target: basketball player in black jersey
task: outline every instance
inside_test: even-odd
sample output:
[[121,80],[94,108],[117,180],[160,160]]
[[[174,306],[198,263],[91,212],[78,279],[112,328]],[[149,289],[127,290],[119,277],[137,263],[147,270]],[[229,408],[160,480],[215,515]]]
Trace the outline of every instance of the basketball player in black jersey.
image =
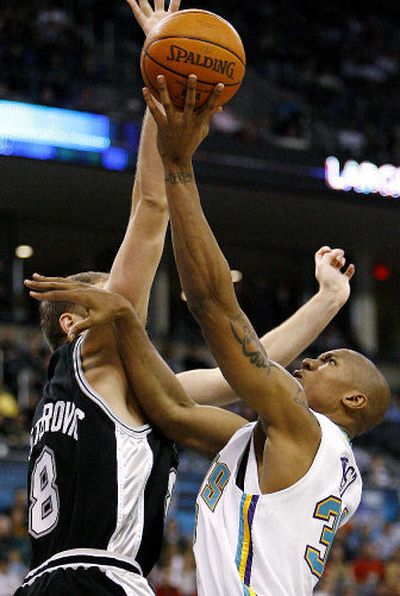
[[[42,328],[54,352],[49,369],[49,379],[33,421],[29,470],[29,528],[33,549],[31,571],[17,595],[99,596],[110,594],[153,595],[145,577],[158,557],[162,539],[163,521],[174,479],[177,461],[173,445],[147,424],[130,390],[119,355],[112,325],[92,331],[72,344],[65,341],[68,330],[80,312],[67,304],[58,305],[44,303],[41,310]],[[149,293],[162,252],[168,216],[161,162],[156,149],[154,120],[147,112],[143,124],[136,176],[132,198],[132,210],[126,234],[109,275],[90,273],[78,275],[77,279],[104,286],[125,296],[136,309],[142,322],[146,322]],[[180,0],[170,0],[168,12],[164,9],[164,0],[155,0],[154,11],[147,2],[130,1],[133,12],[146,34],[166,15],[179,9]]]
[[[29,528],[33,544],[32,569],[18,594],[131,594],[144,595],[152,593],[143,575],[148,573],[158,556],[162,533],[162,524],[174,481],[176,462],[173,446],[147,425],[131,391],[118,351],[114,331],[110,325],[94,330],[70,343],[66,342],[69,331],[86,313],[68,302],[54,304],[49,302],[42,305],[42,326],[55,352],[49,368],[49,381],[35,416],[32,432],[29,477]],[[147,114],[144,125],[133,199],[133,209],[127,232],[110,274],[82,274],[74,278],[123,294],[134,306],[141,321],[145,322],[149,291],[161,253],[167,221],[161,162],[155,150],[155,131],[154,124]],[[322,290],[282,326],[263,338],[276,359],[284,364],[289,362],[313,340],[348,298],[348,283],[336,285],[337,267],[333,264],[343,262],[343,252],[325,247],[316,255],[317,274]],[[179,377],[193,398],[200,402],[226,403],[237,399],[217,368],[211,371],[191,371]],[[154,13],[146,2],[141,2],[141,9],[131,0],[130,4],[145,31],[163,14],[163,2],[156,0]],[[178,9],[178,2],[171,2],[171,10]]]

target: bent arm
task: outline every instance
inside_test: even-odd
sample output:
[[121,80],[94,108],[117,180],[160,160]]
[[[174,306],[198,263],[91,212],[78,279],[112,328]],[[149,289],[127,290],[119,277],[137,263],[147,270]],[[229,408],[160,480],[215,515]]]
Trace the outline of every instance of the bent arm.
[[240,427],[248,421],[230,412],[207,406],[199,406],[190,399],[180,384],[172,370],[167,366],[150,341],[131,304],[124,298],[117,294],[85,284],[61,278],[48,278],[34,274],[32,280],[25,280],[25,284],[30,290],[30,295],[37,300],[66,301],[81,305],[87,312],[87,316],[78,320],[70,327],[68,339],[72,340],[83,331],[114,325],[120,355],[128,381],[142,409],[150,421],[157,426],[172,440],[180,442],[188,448],[212,454],[220,450]]
[[344,304],[343,300],[332,292],[319,290],[313,297],[296,311],[292,316],[277,327],[273,329],[262,337],[261,341],[270,358],[285,367],[292,363],[322,332],[337,314]]
[[169,438],[190,449],[213,455],[222,449],[237,430],[248,421],[233,413],[209,406],[199,406],[189,398],[173,372],[157,352],[132,309],[125,309],[120,317],[115,320],[116,333],[118,338],[119,350],[129,383],[146,417],[154,424]]
[[[333,292],[321,289],[306,303],[300,308],[288,319],[280,325],[264,335],[260,340],[270,359],[284,366],[288,365],[296,358],[316,339],[338,312],[343,305],[343,300]],[[219,368],[212,369],[201,369],[183,372],[177,376],[191,398],[198,404],[212,404],[218,406],[225,406],[236,402],[239,398],[224,378]]]

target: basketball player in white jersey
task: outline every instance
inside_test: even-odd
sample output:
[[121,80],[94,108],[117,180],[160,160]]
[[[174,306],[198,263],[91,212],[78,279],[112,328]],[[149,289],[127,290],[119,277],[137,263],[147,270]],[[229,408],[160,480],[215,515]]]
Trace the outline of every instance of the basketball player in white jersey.
[[203,333],[226,379],[236,394],[259,414],[259,422],[251,424],[233,413],[194,403],[151,345],[131,305],[121,297],[72,281],[38,277],[27,284],[36,299],[66,300],[78,303],[87,310],[69,328],[70,339],[95,324],[114,322],[120,352],[130,384],[146,415],[170,438],[190,448],[217,455],[197,498],[197,534],[195,544],[199,596],[232,596],[243,594],[269,596],[310,595],[322,574],[337,527],[352,516],[361,498],[361,479],[351,448],[351,439],[379,423],[388,405],[389,389],[382,375],[368,359],[350,350],[335,350],[314,360],[306,359],[301,369],[292,376],[270,359],[236,300],[228,266],[202,212],[191,164],[192,154],[207,133],[215,99],[222,90],[219,85],[204,112],[193,113],[196,78],[190,76],[186,107],[182,116],[171,105],[165,83],[161,76],[159,90],[166,115],[159,110],[146,91],[145,96],[158,127],[158,144],[164,167],[177,265],[190,308],[202,327]]

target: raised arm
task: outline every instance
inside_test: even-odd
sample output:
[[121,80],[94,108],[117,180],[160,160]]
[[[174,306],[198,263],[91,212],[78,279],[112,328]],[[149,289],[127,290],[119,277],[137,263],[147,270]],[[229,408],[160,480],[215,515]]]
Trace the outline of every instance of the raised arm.
[[[261,341],[270,358],[283,366],[287,366],[297,357],[316,339],[346,302],[350,294],[350,280],[354,273],[354,265],[349,265],[345,271],[340,271],[345,265],[345,259],[343,250],[324,246],[315,253],[315,273],[319,286],[318,292],[289,318],[283,323],[263,336]],[[200,404],[211,404],[220,406],[229,405],[239,399],[224,378],[219,368],[203,369],[184,372],[179,374],[179,380],[193,400]]]
[[120,354],[128,380],[147,418],[169,438],[180,443],[190,449],[213,455],[221,449],[238,429],[248,422],[244,419],[230,412],[209,406],[198,406],[187,395],[172,371],[163,360],[150,341],[131,304],[121,296],[89,285],[60,278],[48,278],[34,274],[34,279],[24,282],[30,290],[31,296],[38,300],[55,300],[73,302],[85,308],[87,312],[87,317],[75,324],[70,330],[69,339],[88,329],[113,323],[116,329]]
[[[147,112],[143,121],[135,181],[132,194],[132,203],[131,212],[125,236],[113,264],[106,288],[119,293],[127,298],[134,306],[141,321],[146,323],[150,291],[162,254],[168,221],[168,208],[166,199],[162,164],[156,146],[156,127],[151,115]],[[167,12],[164,7],[164,0],[154,0],[154,10],[148,2],[138,2],[134,0],[128,0],[134,16],[146,35],[164,18],[169,14],[179,10],[180,0],[171,0]]]
[[149,298],[152,285],[162,254],[169,217],[163,177],[163,167],[156,146],[156,128],[152,117],[147,110],[143,123],[137,163],[137,170],[132,193],[132,205],[128,224],[123,241],[114,260],[106,286],[108,290],[118,292],[130,301],[135,308],[141,321],[146,323]]
[[240,308],[235,295],[228,264],[222,253],[202,211],[191,162],[194,151],[207,134],[210,120],[218,94],[223,90],[222,84],[217,86],[211,99],[201,112],[193,112],[197,78],[192,75],[189,79],[186,105],[183,115],[176,111],[171,104],[164,77],[158,77],[158,88],[166,114],[162,114],[155,104],[148,90],[144,90],[145,98],[158,126],[158,144],[165,171],[166,189],[170,212],[175,257],[182,285],[188,301],[188,306],[200,324],[206,340],[224,376],[235,392],[253,409],[260,415],[268,432],[269,441],[274,444],[284,441],[285,445],[300,446],[311,462],[320,441],[320,429],[316,419],[310,411],[301,385],[281,367],[269,359],[250,323]]
[[287,366],[305,350],[322,332],[348,300],[350,293],[350,281],[354,274],[356,268],[351,263],[343,272],[346,262],[344,251],[338,248],[332,249],[327,246],[319,248],[315,255],[315,276],[319,284],[319,290],[310,300],[301,307],[287,320],[261,338],[261,342],[271,358],[283,366]]

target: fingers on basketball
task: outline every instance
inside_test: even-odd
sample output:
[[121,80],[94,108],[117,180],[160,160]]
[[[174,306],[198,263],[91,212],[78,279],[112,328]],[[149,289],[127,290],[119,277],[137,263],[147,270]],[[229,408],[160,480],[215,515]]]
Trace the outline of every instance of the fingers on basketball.
[[166,113],[167,117],[171,117],[173,109],[167,85],[165,76],[160,74],[157,78],[157,86],[160,97],[161,104],[162,104]]
[[218,83],[214,88],[202,111],[206,113],[210,117],[216,112],[222,111],[222,107],[216,108],[216,104],[219,98],[224,91],[225,87],[223,83]]
[[184,113],[186,115],[193,113],[195,106],[196,102],[197,82],[197,76],[193,74],[188,77],[186,96],[185,102]]
[[156,103],[153,96],[150,91],[147,87],[143,87],[143,95],[148,108],[150,111],[157,125],[161,124],[162,120],[161,119],[163,115],[162,113],[156,104]]

